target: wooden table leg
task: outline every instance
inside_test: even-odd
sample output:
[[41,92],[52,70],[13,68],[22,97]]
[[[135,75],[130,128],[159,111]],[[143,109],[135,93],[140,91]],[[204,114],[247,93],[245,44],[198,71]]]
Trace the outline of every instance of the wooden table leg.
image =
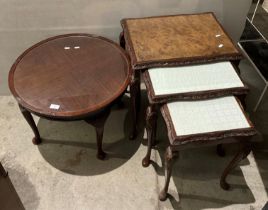
[[165,184],[162,190],[159,195],[159,200],[162,201],[166,200],[167,196],[168,189],[170,181],[172,170],[172,169],[174,162],[175,158],[178,154],[178,152],[174,152],[169,146],[166,150],[165,157]]
[[105,159],[106,155],[107,154],[103,151],[102,146],[103,137],[104,127],[106,121],[110,113],[110,108],[107,109],[107,110],[98,116],[93,118],[86,119],[85,121],[90,124],[94,126],[96,131],[97,145],[97,150],[98,148],[97,155],[96,155],[98,159],[103,160]]
[[107,154],[103,151],[102,146],[103,134],[104,128],[104,124],[103,126],[95,127],[96,131],[97,143],[98,152],[97,153],[97,158],[101,160],[105,159],[106,155]]
[[[233,66],[238,74],[240,75],[238,76],[241,76],[241,72],[239,66],[241,60],[235,60],[231,62],[233,65]],[[244,95],[239,95],[237,96],[239,99],[244,109],[245,111],[247,107],[246,106],[245,97],[246,99],[247,94],[242,94]]]
[[135,78],[137,82],[136,85],[137,85],[136,89],[137,88],[136,98],[137,98],[136,102],[136,106],[139,113],[140,109],[141,103],[141,85],[140,72],[141,71],[137,70],[135,72]]
[[251,151],[252,150],[251,145],[249,142],[244,142],[246,143],[240,143],[242,144],[240,149],[235,156],[228,165],[223,172],[221,176],[220,183],[222,189],[227,190],[231,187],[230,186],[226,181],[226,178],[230,172],[232,170],[238,165],[240,161],[246,158]]
[[124,49],[125,49],[125,45],[124,32],[122,31],[119,36],[119,40],[120,46]]
[[32,129],[34,133],[35,137],[32,140],[33,144],[37,145],[41,143],[41,140],[39,132],[32,116],[31,113],[19,104],[19,109],[20,107],[21,112],[28,123]]
[[231,62],[235,68],[236,72],[240,75],[241,75],[241,71],[239,67],[239,65],[241,60],[235,60],[231,61]]
[[226,154],[222,144],[218,144],[217,147],[217,153],[220,157],[224,157],[225,155]]
[[[130,83],[130,101],[131,99],[130,109],[132,121],[132,127],[131,129],[129,138],[131,139],[135,139],[137,135],[137,118],[138,112],[140,108],[140,99],[141,95],[140,84],[140,72],[138,71],[133,70],[133,75],[132,79]],[[119,39],[120,46],[124,49],[126,48],[126,44],[124,36],[124,32],[123,30],[120,34]]]
[[3,167],[1,163],[0,164],[0,175],[4,177],[7,177],[7,173],[8,174]]
[[246,102],[246,96],[248,95],[244,94],[242,95],[237,96],[241,104],[245,111],[247,109]]
[[131,100],[130,109],[132,120],[132,129],[130,135],[130,139],[135,139],[137,135],[137,117],[139,108],[140,100],[140,81],[139,76],[136,75],[139,73],[135,72],[134,74],[135,74],[130,83],[130,96]]
[[148,143],[147,148],[147,153],[145,157],[143,158],[142,163],[143,167],[148,167],[150,164],[150,159],[152,146],[155,144],[156,133],[157,125],[157,110],[156,105],[149,105],[146,111],[146,127]]

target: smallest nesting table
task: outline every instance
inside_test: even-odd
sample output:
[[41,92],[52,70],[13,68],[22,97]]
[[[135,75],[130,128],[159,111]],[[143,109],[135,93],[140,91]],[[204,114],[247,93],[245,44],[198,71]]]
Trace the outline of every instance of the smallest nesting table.
[[32,113],[38,116],[52,120],[84,120],[92,125],[96,128],[98,151],[97,156],[100,160],[105,158],[105,154],[102,149],[102,140],[105,121],[109,115],[112,104],[121,97],[124,93],[128,85],[131,72],[129,60],[122,49],[115,43],[105,38],[86,34],[69,34],[53,37],[45,40],[38,43],[27,50],[16,60],[11,69],[9,75],[9,86],[12,93],[16,99],[23,115],[31,127],[35,135],[33,139],[33,144],[40,144],[41,140],[39,132],[31,114]]
[[[225,143],[238,143],[242,146],[221,175],[220,184],[223,189],[228,190],[230,186],[226,181],[226,178],[230,171],[236,167],[238,163],[250,153],[252,141],[251,137],[257,133],[254,127],[247,117],[239,101],[233,96],[229,96],[214,99],[195,101],[182,101],[172,102],[165,104],[161,107],[161,112],[166,124],[169,140],[169,144],[166,150],[165,159],[165,183],[163,189],[159,195],[159,199],[163,201],[167,198],[167,193],[173,165],[175,157],[178,155],[178,151],[190,148],[217,145]],[[152,135],[155,131],[153,127],[147,126],[148,138],[148,150],[143,162],[143,166],[148,166],[150,163],[150,158],[153,142]]]

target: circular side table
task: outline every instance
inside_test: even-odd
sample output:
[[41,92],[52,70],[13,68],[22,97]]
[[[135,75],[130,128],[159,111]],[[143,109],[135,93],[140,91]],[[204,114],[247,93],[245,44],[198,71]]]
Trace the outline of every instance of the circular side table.
[[36,44],[20,55],[11,68],[9,75],[9,88],[19,104],[20,109],[24,117],[33,130],[34,134],[33,143],[37,144],[41,143],[40,135],[31,113],[43,118],[66,121],[71,120],[84,120],[95,127],[96,131],[98,149],[97,156],[100,160],[105,158],[105,154],[102,149],[102,142],[104,126],[106,120],[109,115],[112,104],[118,100],[124,93],[129,83],[131,73],[130,62],[123,49],[115,43],[105,38],[86,34],[66,34],[47,39]]

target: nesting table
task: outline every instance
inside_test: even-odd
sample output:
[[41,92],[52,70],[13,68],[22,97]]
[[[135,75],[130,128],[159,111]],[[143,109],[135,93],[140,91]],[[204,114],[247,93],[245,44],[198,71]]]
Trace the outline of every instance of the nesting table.
[[238,164],[242,160],[248,156],[252,149],[252,137],[257,133],[251,121],[247,117],[239,101],[233,96],[228,96],[219,98],[190,102],[182,101],[168,103],[162,106],[161,111],[167,126],[169,141],[169,145],[166,150],[165,159],[165,174],[166,180],[163,188],[159,195],[159,200],[164,200],[167,198],[167,194],[169,182],[175,157],[178,156],[178,151],[190,148],[200,147],[230,143],[237,143],[241,146],[234,157],[224,170],[220,179],[220,185],[224,190],[228,190],[230,186],[226,181],[227,176]]
[[217,145],[217,151],[221,156],[223,152],[221,144],[232,143],[237,143],[241,144],[241,148],[237,154],[225,170],[221,178],[221,187],[225,190],[229,188],[226,178],[231,169],[234,168],[239,161],[247,156],[251,150],[251,137],[256,134],[254,127],[247,117],[239,100],[232,95],[235,95],[239,97],[247,95],[248,90],[247,86],[243,83],[231,62],[226,61],[222,62],[178,67],[154,68],[146,70],[143,74],[144,81],[146,86],[149,103],[146,113],[146,127],[148,139],[147,153],[142,162],[143,167],[148,167],[150,163],[150,158],[152,147],[155,143],[157,124],[157,115],[159,107],[166,124],[169,143],[166,152],[165,159],[166,181],[164,187],[159,196],[159,200],[165,200],[167,197],[168,186],[174,160],[180,150],[197,147]]
[[149,166],[152,147],[155,143],[157,124],[157,115],[159,107],[166,125],[169,142],[165,153],[165,184],[159,195],[160,200],[166,200],[174,159],[178,151],[193,147],[200,147],[212,145],[217,145],[218,154],[223,155],[222,144],[235,142],[242,144],[240,149],[222,174],[220,183],[222,188],[226,190],[230,187],[226,181],[228,174],[239,162],[248,155],[251,150],[252,136],[256,134],[254,127],[247,117],[241,104],[248,92],[248,88],[242,81],[239,76],[240,71],[238,66],[242,56],[239,50],[217,20],[213,13],[202,13],[200,14],[193,14],[124,19],[120,22],[124,31],[120,34],[120,45],[126,49],[130,57],[133,73],[130,85],[133,119],[132,137],[136,135],[136,124],[140,90],[140,75],[142,74],[146,86],[149,105],[146,111],[146,126],[148,141],[147,153],[142,162],[143,167]]
[[130,85],[133,124],[131,138],[135,137],[137,133],[136,123],[137,121],[137,111],[139,106],[140,96],[140,72],[152,67],[166,67],[205,63],[219,61],[232,61],[235,65],[239,65],[239,61],[242,57],[240,52],[217,20],[213,13],[209,12],[208,13],[179,15],[162,16],[139,18],[133,18],[123,19],[121,23],[123,30],[120,36],[120,45],[125,48],[130,57],[133,73]]
[[243,97],[248,93],[249,89],[245,83],[240,79],[237,68],[231,61],[224,61],[223,62],[219,62],[204,64],[173,67],[150,68],[150,69],[144,71],[143,76],[147,91],[149,101],[151,105],[177,100],[187,100],[213,98],[228,95],[237,95],[243,102]]
[[180,101],[191,101],[214,98],[231,95],[235,95],[243,101],[244,98],[249,90],[247,86],[243,82],[236,71],[236,67],[229,61],[225,61],[223,62],[219,62],[207,64],[174,67],[158,68],[154,68],[144,71],[143,76],[146,87],[149,104],[146,113],[146,122],[149,144],[147,154],[143,161],[143,166],[148,167],[150,160],[150,155],[151,147],[155,142],[156,129],[157,127],[158,109],[163,105],[169,102]]
[[130,63],[128,58],[123,49],[115,43],[105,38],[86,34],[69,34],[53,37],[45,40],[38,43],[27,50],[16,60],[11,69],[9,75],[9,86],[11,91],[18,103],[21,111],[26,120],[31,127],[35,135],[32,143],[37,144],[41,143],[41,138],[39,132],[31,114],[32,113],[38,116],[52,120],[84,120],[96,128],[98,152],[96,156],[100,159],[105,159],[105,154],[102,148],[102,140],[105,121],[109,115],[111,107],[124,93],[129,83],[131,72]]

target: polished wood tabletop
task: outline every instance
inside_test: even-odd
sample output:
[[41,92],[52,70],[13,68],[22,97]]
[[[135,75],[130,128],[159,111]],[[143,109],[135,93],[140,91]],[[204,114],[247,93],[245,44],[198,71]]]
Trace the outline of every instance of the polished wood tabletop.
[[86,34],[67,34],[53,37],[38,43],[27,50],[16,60],[11,69],[9,75],[9,86],[12,93],[15,97],[20,105],[32,112],[43,116],[61,118],[85,116],[93,112],[100,110],[110,104],[124,92],[129,82],[131,72],[129,60],[124,51],[115,43],[105,38]]
[[206,12],[208,13],[195,14],[160,16],[140,18],[128,18],[121,21],[124,33],[124,37],[126,44],[126,49],[130,55],[133,68],[138,70],[152,67],[171,66],[175,66],[196,63],[205,63],[220,60],[234,60],[241,59],[241,53],[216,18],[212,12]]

